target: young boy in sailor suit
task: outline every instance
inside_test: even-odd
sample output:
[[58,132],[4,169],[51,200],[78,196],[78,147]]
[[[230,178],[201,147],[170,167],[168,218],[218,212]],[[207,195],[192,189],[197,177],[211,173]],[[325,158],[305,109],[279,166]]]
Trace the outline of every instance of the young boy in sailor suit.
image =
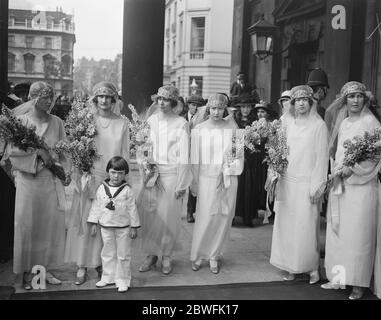
[[129,167],[127,161],[121,157],[114,157],[109,162],[106,169],[109,176],[98,188],[96,198],[89,213],[88,222],[93,224],[91,228],[91,234],[95,237],[97,230],[97,223],[101,228],[101,234],[103,242],[103,247],[101,253],[103,271],[101,280],[95,284],[100,288],[108,285],[115,284],[119,292],[126,292],[129,288],[131,280],[131,272],[130,268],[131,260],[131,239],[136,239],[137,235],[137,230],[140,226],[139,218],[136,207],[135,199],[131,187],[125,182],[125,177],[129,172]]

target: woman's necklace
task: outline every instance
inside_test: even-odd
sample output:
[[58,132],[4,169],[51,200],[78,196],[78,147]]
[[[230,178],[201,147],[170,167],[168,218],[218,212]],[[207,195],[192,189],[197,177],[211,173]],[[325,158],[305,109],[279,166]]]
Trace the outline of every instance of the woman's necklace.
[[101,127],[101,128],[105,129],[109,127],[110,124],[112,119],[110,118],[106,118],[106,121],[104,122],[102,122],[102,117],[100,116],[97,118],[99,119],[99,123]]

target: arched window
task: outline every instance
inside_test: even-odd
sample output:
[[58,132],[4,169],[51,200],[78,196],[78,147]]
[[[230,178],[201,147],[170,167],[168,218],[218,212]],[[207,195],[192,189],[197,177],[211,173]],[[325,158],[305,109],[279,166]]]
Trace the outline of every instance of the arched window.
[[14,72],[15,70],[15,55],[12,53],[8,52],[8,72]]
[[33,73],[34,71],[34,66],[35,56],[32,54],[28,53],[24,55],[25,71],[27,73]]
[[62,57],[62,71],[64,75],[69,75],[71,74],[72,60],[70,56],[66,55]]
[[46,78],[50,78],[52,76],[56,77],[59,76],[60,70],[60,68],[59,63],[55,57],[49,54],[43,56],[44,66],[44,71]]

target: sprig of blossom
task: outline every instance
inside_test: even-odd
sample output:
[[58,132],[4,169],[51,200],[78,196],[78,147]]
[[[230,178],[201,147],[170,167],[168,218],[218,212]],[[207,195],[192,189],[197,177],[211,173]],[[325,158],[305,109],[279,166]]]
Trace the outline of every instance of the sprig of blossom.
[[94,115],[90,108],[85,106],[85,102],[75,101],[65,123],[65,130],[67,135],[68,141],[60,141],[56,146],[56,152],[60,154],[67,154],[72,159],[73,165],[76,168],[82,173],[90,173],[95,161],[99,158],[94,139],[97,134],[97,132]]
[[366,131],[363,136],[356,136],[351,140],[347,140],[344,142],[345,154],[344,158],[343,165],[349,167],[353,167],[358,164],[364,161],[368,161],[375,162],[379,161],[381,157],[381,127],[370,132]]
[[130,149],[131,157],[136,157],[136,153],[140,151],[146,153],[150,151],[151,145],[150,140],[149,142],[150,128],[149,123],[140,116],[133,105],[129,104],[128,107],[130,109],[132,116],[132,121],[129,121],[130,133]]
[[235,161],[236,159],[245,157],[244,156],[245,142],[245,130],[239,129],[233,131],[232,138],[232,145],[231,149],[227,152],[226,157],[227,166],[228,165]]
[[284,173],[288,165],[288,160],[287,160],[289,153],[289,148],[287,144],[287,139],[286,132],[280,121],[274,119],[269,125],[269,131],[268,138],[267,142],[265,146],[267,153],[266,157],[264,161],[268,164],[270,170],[280,175]]
[[43,138],[37,135],[35,125],[27,126],[23,124],[21,120],[14,116],[11,110],[4,105],[2,105],[2,112],[0,115],[0,136],[7,142],[25,152],[33,152],[39,149],[45,150],[49,152],[54,160],[54,162],[47,168],[62,181],[67,181],[68,176],[59,162],[55,153],[48,146]]
[[244,144],[246,148],[247,149],[251,152],[258,152],[259,150],[257,147],[267,140],[268,136],[271,134],[269,124],[270,123],[266,121],[267,120],[263,118],[253,122],[250,126],[248,126],[244,129],[245,131],[245,137]]

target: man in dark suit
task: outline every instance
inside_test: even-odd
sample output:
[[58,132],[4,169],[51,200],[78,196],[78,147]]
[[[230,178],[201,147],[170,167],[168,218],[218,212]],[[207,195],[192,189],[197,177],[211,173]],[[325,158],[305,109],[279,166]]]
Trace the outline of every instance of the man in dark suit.
[[255,97],[255,99],[258,103],[260,101],[260,97],[256,91],[256,86],[251,86],[247,81],[246,75],[241,72],[237,74],[237,80],[233,83],[232,84],[230,90],[230,94],[231,98],[234,98],[242,95],[243,94],[249,94]]
[[322,105],[323,100],[327,97],[327,95],[329,87],[327,73],[326,75],[325,71],[319,68],[315,68],[317,69],[312,70],[308,78],[307,85],[311,87],[313,89],[314,93],[313,99],[317,104],[317,112],[324,121],[325,117],[326,110]]
[[[189,97],[187,102],[188,104],[188,111],[184,116],[185,119],[189,122],[189,126],[191,130],[197,125],[198,113],[198,109],[205,104],[204,100],[201,96],[195,95],[191,95],[193,96]],[[194,223],[195,221],[193,214],[195,213],[196,207],[197,197],[193,196],[190,190],[189,191],[189,195],[187,205],[187,222],[190,223]]]

